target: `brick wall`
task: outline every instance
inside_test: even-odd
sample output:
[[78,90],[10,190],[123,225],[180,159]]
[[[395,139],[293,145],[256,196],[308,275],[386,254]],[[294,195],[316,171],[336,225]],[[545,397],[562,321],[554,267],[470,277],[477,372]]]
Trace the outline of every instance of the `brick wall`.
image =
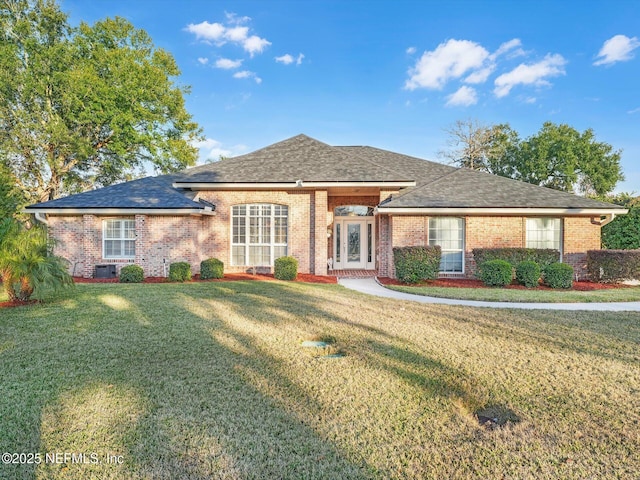
[[590,218],[578,217],[564,218],[563,233],[563,262],[573,265],[574,271],[578,278],[583,279],[587,279],[586,256],[587,250],[596,250],[601,248],[601,226],[592,223]]
[[[483,217],[467,216],[465,220],[465,277],[474,277],[475,265],[472,252],[473,248],[526,247],[526,217]],[[394,276],[392,246],[419,246],[428,244],[428,217],[414,216],[393,216],[381,215],[379,221],[379,251],[381,260],[379,268],[379,276]],[[573,266],[578,277],[582,278],[586,276],[586,250],[600,249],[600,227],[591,223],[590,218],[581,217],[563,218],[563,261]]]

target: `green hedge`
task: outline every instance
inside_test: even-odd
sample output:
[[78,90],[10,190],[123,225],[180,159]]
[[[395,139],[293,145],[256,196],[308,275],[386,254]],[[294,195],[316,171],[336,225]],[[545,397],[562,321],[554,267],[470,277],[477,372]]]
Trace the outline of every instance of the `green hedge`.
[[503,287],[511,283],[512,280],[513,270],[512,264],[504,260],[497,259],[483,262],[478,272],[478,277],[488,286],[492,286]]
[[133,265],[127,265],[122,267],[120,271],[119,280],[120,283],[142,283],[144,279],[144,272],[141,266],[131,264]]
[[182,282],[186,281],[191,280],[192,276],[190,264],[186,262],[176,262],[170,264],[169,273],[169,280],[173,282]]
[[587,252],[587,269],[590,280],[603,283],[616,282],[628,279],[640,279],[640,250],[592,250]]
[[543,280],[544,284],[552,288],[559,288],[568,289],[572,287],[573,283],[574,270],[572,266],[564,263],[554,263],[544,267],[543,272]]
[[472,251],[477,268],[479,269],[483,263],[493,260],[504,260],[515,266],[525,261],[531,261],[537,263],[542,268],[546,265],[560,261],[560,251],[553,249],[512,248],[475,248]]
[[200,263],[200,279],[219,279],[223,278],[224,274],[224,263],[216,258],[210,258],[205,260]]
[[397,279],[405,283],[417,283],[422,281],[436,279],[440,268],[441,252],[440,246],[413,246],[411,247],[399,247],[393,248],[394,262],[395,270]]
[[516,267],[516,278],[518,282],[528,288],[532,288],[538,286],[541,274],[541,270],[540,266],[536,263],[532,261],[524,261],[519,263]]
[[277,258],[274,263],[274,278],[281,280],[287,280],[291,281],[296,279],[297,275],[298,267],[298,261],[294,257],[286,256]]

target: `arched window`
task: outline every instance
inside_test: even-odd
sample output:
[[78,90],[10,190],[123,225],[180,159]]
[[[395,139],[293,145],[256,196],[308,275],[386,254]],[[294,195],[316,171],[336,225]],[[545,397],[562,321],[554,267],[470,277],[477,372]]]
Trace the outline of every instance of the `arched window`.
[[288,207],[284,205],[268,204],[244,204],[232,206],[232,240],[231,265],[238,266],[272,266],[275,259],[287,255],[288,235]]
[[335,216],[374,216],[374,208],[372,207],[361,205],[347,205],[345,206],[340,206],[335,208],[334,213]]

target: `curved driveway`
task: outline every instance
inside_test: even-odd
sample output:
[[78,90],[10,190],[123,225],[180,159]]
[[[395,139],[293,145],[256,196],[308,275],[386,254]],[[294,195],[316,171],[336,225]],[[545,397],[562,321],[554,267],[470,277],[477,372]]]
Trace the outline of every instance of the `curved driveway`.
[[338,283],[350,289],[375,296],[433,304],[440,304],[492,308],[542,309],[547,310],[614,311],[640,311],[640,302],[562,303],[530,303],[508,302],[495,302],[449,299],[417,295],[391,290],[382,286],[373,278],[360,278],[356,279],[340,278]]

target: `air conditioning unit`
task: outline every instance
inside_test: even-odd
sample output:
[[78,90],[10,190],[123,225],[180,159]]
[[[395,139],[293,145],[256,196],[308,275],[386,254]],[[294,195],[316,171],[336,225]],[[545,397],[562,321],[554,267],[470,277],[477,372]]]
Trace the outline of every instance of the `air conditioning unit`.
[[95,265],[95,271],[94,278],[116,278],[116,265],[112,264],[106,264],[104,265]]

